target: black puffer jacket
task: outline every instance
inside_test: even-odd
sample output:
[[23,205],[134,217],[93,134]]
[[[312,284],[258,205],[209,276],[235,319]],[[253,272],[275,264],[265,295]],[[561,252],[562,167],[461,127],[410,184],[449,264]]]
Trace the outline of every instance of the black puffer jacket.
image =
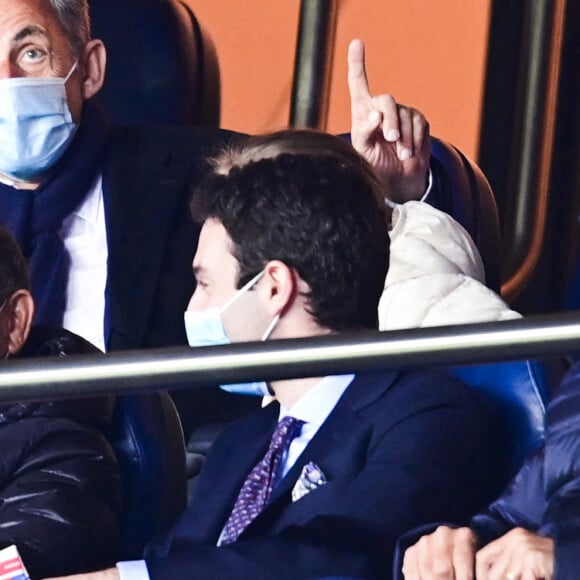
[[[0,406],[0,548],[15,543],[33,579],[98,569],[112,565],[118,559],[120,543],[119,520],[121,496],[121,482],[114,454],[108,442],[101,433],[110,420],[114,400],[107,398],[52,402],[4,404]],[[89,353],[94,347],[67,331],[39,328],[34,330],[19,357]]]

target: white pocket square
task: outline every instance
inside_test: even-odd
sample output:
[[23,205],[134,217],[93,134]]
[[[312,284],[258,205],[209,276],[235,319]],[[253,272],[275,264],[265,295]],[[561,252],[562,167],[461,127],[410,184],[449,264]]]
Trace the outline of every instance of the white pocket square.
[[309,461],[303,468],[301,474],[292,490],[292,500],[293,502],[297,501],[315,489],[327,483],[327,479],[322,471],[315,463]]

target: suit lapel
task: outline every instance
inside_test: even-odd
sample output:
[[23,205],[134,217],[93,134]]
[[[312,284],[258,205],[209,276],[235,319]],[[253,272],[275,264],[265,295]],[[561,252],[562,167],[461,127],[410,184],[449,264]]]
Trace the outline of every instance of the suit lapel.
[[[214,447],[208,458],[198,482],[187,513],[184,518],[184,531],[177,530],[177,535],[187,533],[188,540],[215,543],[231,511],[247,475],[264,455],[277,422],[280,407],[276,404],[271,404],[266,408],[240,422],[233,435]],[[191,522],[195,522],[195,526],[191,526]]]
[[293,466],[275,489],[271,496],[267,508],[281,500],[286,501],[289,497],[289,493],[296,483],[305,465],[310,462],[325,466],[325,471],[337,463],[337,456],[344,447],[345,442],[358,436],[362,426],[357,416],[348,405],[339,405],[332,413],[327,422],[323,425]]
[[[170,538],[166,545],[175,549],[190,542],[212,544],[216,542],[231,511],[241,488],[249,472],[264,455],[275,427],[279,413],[279,405],[273,404],[239,422],[234,430],[212,449],[195,489],[195,493],[187,511],[172,531]],[[366,450],[365,442],[366,424],[359,412],[378,398],[392,385],[398,373],[358,375],[298,460],[274,491],[266,507],[241,535],[252,535],[268,528],[280,519],[280,514],[291,502],[290,492],[305,466],[310,460],[322,467],[331,482],[335,473],[353,472],[356,468],[351,452],[345,454],[345,448]]]
[[399,373],[395,372],[384,372],[382,373],[368,373],[357,375],[325,422],[293,466],[274,491],[266,507],[256,520],[266,519],[283,506],[291,502],[291,491],[300,476],[305,465],[311,461],[321,467],[331,482],[334,474],[343,473],[354,468],[353,458],[345,455],[345,448],[354,449],[358,447],[357,442],[361,442],[362,448],[367,425],[360,415],[360,411],[383,395],[394,382]]

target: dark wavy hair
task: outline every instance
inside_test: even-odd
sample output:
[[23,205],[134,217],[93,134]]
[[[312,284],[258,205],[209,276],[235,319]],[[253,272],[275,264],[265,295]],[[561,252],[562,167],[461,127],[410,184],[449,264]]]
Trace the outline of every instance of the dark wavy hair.
[[389,242],[385,207],[378,193],[375,178],[364,161],[324,151],[316,155],[282,153],[276,156],[231,166],[226,174],[212,174],[194,193],[191,207],[194,220],[201,222],[213,217],[223,224],[234,245],[233,252],[239,263],[238,287],[242,286],[271,260],[279,260],[294,269],[309,286],[308,298],[310,313],[320,325],[335,331],[377,328],[377,308],[388,268]]
[[0,226],[0,304],[4,302],[14,291],[21,289],[29,289],[29,283],[27,263],[21,251],[20,247],[8,231]]

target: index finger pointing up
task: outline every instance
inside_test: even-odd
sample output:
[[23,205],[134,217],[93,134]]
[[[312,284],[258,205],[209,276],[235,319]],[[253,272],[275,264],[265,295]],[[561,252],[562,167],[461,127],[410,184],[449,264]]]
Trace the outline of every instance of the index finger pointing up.
[[367,101],[371,98],[365,66],[365,50],[364,43],[359,39],[355,39],[349,44],[348,57],[348,82],[352,108],[361,101]]

